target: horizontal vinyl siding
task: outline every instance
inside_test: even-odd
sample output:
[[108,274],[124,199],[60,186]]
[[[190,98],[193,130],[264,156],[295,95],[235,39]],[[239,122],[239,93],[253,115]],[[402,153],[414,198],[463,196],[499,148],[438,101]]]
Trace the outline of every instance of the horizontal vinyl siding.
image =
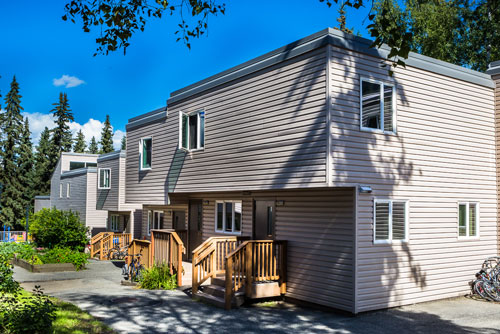
[[93,228],[105,229],[107,227],[106,224],[108,213],[106,210],[97,210],[96,207],[97,203],[96,199],[97,181],[97,173],[87,173],[87,188],[86,216],[86,225],[92,229]]
[[[157,204],[167,203],[165,192],[183,193],[196,192],[267,189],[274,188],[295,188],[324,186],[326,181],[326,54],[323,48],[295,58],[170,106],[167,121],[159,121],[128,131],[127,186],[127,202]],[[179,111],[190,112],[205,109],[205,150],[188,153],[178,149]],[[140,137],[153,136],[153,169],[147,172],[138,172],[138,146]]]
[[116,158],[118,159],[107,160],[98,163],[98,170],[97,183],[99,179],[99,169],[104,168],[109,168],[111,171],[110,189],[99,189],[96,185],[97,199],[97,207],[104,210],[119,211],[119,203],[120,181],[120,169],[119,171],[120,163],[121,158]]
[[497,230],[498,250],[498,254],[500,254],[500,203],[500,144],[500,75],[496,75],[491,77],[495,80],[496,85],[495,94],[495,117],[496,139],[496,145],[497,151],[496,150],[497,173],[497,197],[499,202],[497,202]]
[[254,200],[284,200],[284,206],[276,206],[276,240],[288,240],[288,271],[287,296],[297,299],[353,312],[353,287],[354,203],[353,190],[348,188],[319,190],[261,191],[252,191],[250,195],[242,195],[241,192],[203,193],[189,195],[190,199],[203,199],[203,240],[213,236],[223,236],[228,234],[215,232],[215,206],[217,200],[242,200],[242,236],[253,237],[253,220]]
[[[71,210],[78,213],[81,221],[86,223],[88,227],[86,204],[87,200],[87,178],[92,173],[81,174],[77,176],[60,179],[60,174],[56,173],[60,167],[58,165],[51,182],[51,205],[59,210]],[[63,184],[63,197],[59,198],[60,184]],[[70,184],[70,197],[67,199],[67,185]]]
[[[495,141],[493,103],[494,90],[411,67],[396,69],[393,77],[387,76],[387,70],[380,67],[380,60],[331,46],[330,85],[331,89],[332,183],[355,183],[371,185],[373,194],[359,194],[357,217],[357,312],[401,305],[464,294],[469,290],[468,284],[485,258],[497,254],[497,206],[495,160]],[[360,76],[381,80],[397,86],[397,135],[359,131]],[[409,243],[388,245],[373,244],[373,198],[409,199]],[[458,201],[480,201],[480,238],[475,240],[458,240]]]
[[163,229],[169,229],[173,228],[173,211],[184,211],[185,215],[185,227],[187,230],[188,218],[188,205],[186,204],[184,205],[158,206],[144,206],[142,213],[142,221],[138,222],[140,227],[135,227],[139,232],[140,236],[136,238],[151,240],[151,236],[148,233],[148,211],[160,211],[164,213],[164,222]]

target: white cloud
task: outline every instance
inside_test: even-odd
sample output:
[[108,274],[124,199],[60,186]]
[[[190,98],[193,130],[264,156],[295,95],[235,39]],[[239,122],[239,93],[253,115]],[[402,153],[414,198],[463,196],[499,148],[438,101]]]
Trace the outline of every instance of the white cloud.
[[[32,131],[32,139],[35,146],[38,144],[41,132],[47,127],[50,129],[54,128],[55,124],[53,114],[44,114],[36,112],[34,113],[23,112],[22,115],[28,118],[30,126],[30,130]],[[88,145],[93,135],[99,143],[103,126],[103,122],[92,118],[83,124],[76,122],[71,122],[69,126],[74,138],[76,137],[76,133],[81,130],[85,137],[87,144]],[[123,130],[116,130],[113,137],[113,142],[115,150],[119,150],[121,147],[121,140],[125,133]]]
[[70,76],[65,74],[60,78],[54,78],[53,81],[53,85],[57,87],[58,86],[65,86],[65,88],[69,88],[76,87],[80,85],[85,83],[86,82],[74,76]]

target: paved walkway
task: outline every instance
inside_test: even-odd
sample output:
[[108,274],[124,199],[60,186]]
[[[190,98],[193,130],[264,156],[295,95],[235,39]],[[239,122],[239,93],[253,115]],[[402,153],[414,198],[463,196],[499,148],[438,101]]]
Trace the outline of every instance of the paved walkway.
[[111,326],[121,333],[265,333],[389,333],[393,334],[412,333],[435,333],[500,334],[500,305],[463,298],[459,298],[422,304],[359,315],[355,317],[301,308],[284,303],[246,307],[235,310],[226,311],[198,302],[193,302],[183,291],[143,291],[119,285],[121,278],[119,267],[108,261],[97,262],[93,261],[87,270],[67,273],[35,274],[18,267],[15,268],[15,278],[27,289],[32,289],[36,285],[41,285],[46,293],[77,305]]

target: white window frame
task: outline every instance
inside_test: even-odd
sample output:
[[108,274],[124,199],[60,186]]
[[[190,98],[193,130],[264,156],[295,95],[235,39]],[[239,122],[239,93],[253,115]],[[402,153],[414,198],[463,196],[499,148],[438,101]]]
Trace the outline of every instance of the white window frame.
[[[397,116],[396,105],[397,107],[396,98],[396,86],[394,83],[390,83],[364,77],[360,77],[360,84],[359,88],[360,92],[360,120],[359,118],[360,126],[361,131],[375,132],[387,134],[396,134],[397,130],[396,123]],[[377,129],[365,127],[363,127],[363,95],[362,86],[363,82],[368,82],[378,84],[380,85],[380,105],[381,117],[381,128]],[[388,86],[392,87],[392,105],[393,115],[392,119],[393,131],[384,131],[384,120],[384,86]]]
[[66,196],[68,198],[70,198],[70,192],[71,188],[70,183],[67,183]]
[[[241,200],[216,200],[215,203],[215,232],[217,233],[221,233],[233,235],[241,235],[243,228],[243,205]],[[232,222],[231,231],[226,231],[226,203],[237,203],[241,204],[241,212],[240,231],[236,232],[235,231],[235,207],[233,204],[232,217]],[[218,204],[223,204],[223,223],[222,230],[217,229],[217,220],[218,216],[217,213]]]
[[60,189],[58,190],[60,190],[59,194],[59,198],[62,198],[63,196],[63,184],[61,181],[60,185]]
[[[111,168],[99,168],[98,171],[98,189],[110,189],[111,187]],[[101,171],[109,171],[109,177],[108,175],[109,180],[108,184],[110,185],[107,187],[101,187]]]
[[[144,137],[139,140],[139,169],[142,171],[152,170],[153,152],[153,138],[151,137]],[[151,140],[151,160],[150,167],[143,167],[143,141],[145,140]]]
[[[118,232],[120,227],[120,216],[118,215],[111,215],[110,223],[110,227],[111,231]],[[116,220],[115,222],[113,218],[116,218]],[[116,224],[116,227],[112,225]]]
[[[200,109],[195,111],[189,112],[185,112],[179,111],[179,141],[178,148],[182,150],[190,152],[201,151],[205,150],[206,134],[205,130],[206,126],[206,113],[205,109]],[[197,143],[196,148],[190,150],[189,129],[189,120],[187,125],[188,127],[187,142],[186,147],[182,147],[182,116],[184,115],[188,117],[188,118],[194,114],[197,114],[198,129],[197,136]],[[204,112],[204,135],[205,133],[203,146],[201,146],[201,136],[200,117],[200,113]]]
[[[460,201],[457,205],[457,231],[458,239],[478,239],[480,236],[480,203],[475,201]],[[472,236],[469,235],[469,210],[470,204],[474,204],[475,205],[476,215],[476,235]],[[460,212],[460,205],[466,205],[466,235],[464,236],[460,236]]]
[[[407,199],[380,199],[374,198],[373,205],[373,244],[383,244],[406,243],[409,241],[409,205],[410,201]],[[376,203],[389,203],[389,227],[388,225],[389,233],[389,238],[385,240],[376,240]],[[393,240],[392,219],[392,210],[394,202],[405,203],[405,238],[401,240]]]

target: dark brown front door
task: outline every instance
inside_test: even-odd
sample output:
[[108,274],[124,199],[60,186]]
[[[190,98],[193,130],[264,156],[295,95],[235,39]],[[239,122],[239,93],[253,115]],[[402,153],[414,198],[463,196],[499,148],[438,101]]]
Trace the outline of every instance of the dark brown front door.
[[192,251],[199,246],[202,242],[202,200],[193,200],[189,202],[189,221],[188,226],[189,242],[188,257],[191,259]]
[[255,200],[255,210],[254,233],[254,240],[270,240],[274,239],[275,233],[275,201],[263,200]]
[[185,223],[185,211],[174,211],[173,214],[172,228],[177,231],[180,230],[186,230]]

